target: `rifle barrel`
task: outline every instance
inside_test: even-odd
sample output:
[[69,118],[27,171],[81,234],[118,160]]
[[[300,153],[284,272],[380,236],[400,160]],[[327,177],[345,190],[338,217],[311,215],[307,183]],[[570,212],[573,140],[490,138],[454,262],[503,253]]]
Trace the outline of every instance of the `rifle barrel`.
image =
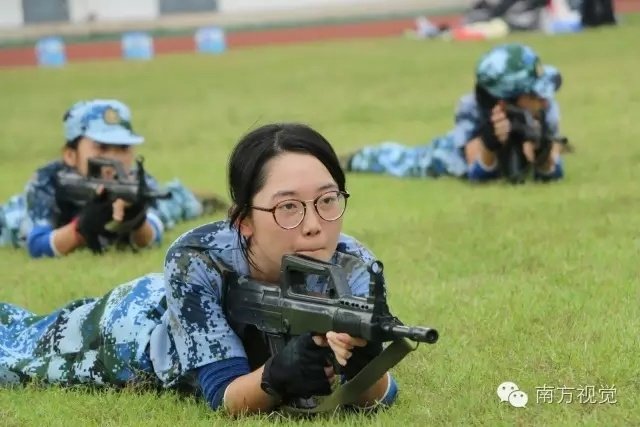
[[419,327],[413,327],[401,325],[394,325],[388,324],[386,325],[382,325],[382,330],[388,333],[390,333],[398,337],[405,337],[418,342],[425,342],[431,344],[435,343],[438,339],[439,335],[437,330],[431,328]]

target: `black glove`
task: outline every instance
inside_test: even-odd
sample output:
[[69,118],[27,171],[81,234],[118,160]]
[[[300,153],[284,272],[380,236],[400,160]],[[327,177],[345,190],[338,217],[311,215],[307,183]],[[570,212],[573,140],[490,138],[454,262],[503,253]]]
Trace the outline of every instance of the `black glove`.
[[383,349],[381,342],[377,342],[369,341],[365,347],[354,347],[352,350],[352,356],[347,361],[346,366],[342,367],[341,370],[347,380],[349,380],[356,376],[367,364],[381,353]]
[[331,351],[329,347],[320,347],[313,341],[311,333],[306,333],[290,340],[284,348],[277,354],[269,358],[265,364],[262,378],[261,387],[266,393],[280,398],[285,401],[294,398],[306,398],[319,395],[327,395],[331,393],[331,387],[324,368],[329,365],[328,361]]
[[534,162],[536,166],[540,166],[545,164],[549,158],[552,150],[553,144],[553,139],[547,136],[543,136],[540,140],[539,144],[536,147],[534,151]]
[[112,203],[106,191],[104,191],[91,200],[85,205],[77,216],[76,229],[79,234],[85,239],[86,245],[93,253],[102,253],[102,248],[98,236],[106,232],[105,225],[112,220],[113,214]]
[[509,136],[510,139],[517,142],[531,141],[535,146],[539,145],[542,135],[542,128],[539,122],[527,111],[518,107],[512,106],[508,106],[506,110],[507,116],[511,125],[511,130]]
[[486,119],[480,129],[479,136],[482,142],[486,149],[492,152],[497,152],[503,148],[503,144],[501,144],[496,135],[494,126],[489,115]]

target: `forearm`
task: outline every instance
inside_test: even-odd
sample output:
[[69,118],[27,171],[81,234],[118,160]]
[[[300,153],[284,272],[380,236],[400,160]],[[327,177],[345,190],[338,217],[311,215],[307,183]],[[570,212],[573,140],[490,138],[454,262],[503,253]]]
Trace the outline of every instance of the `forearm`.
[[276,399],[263,391],[261,387],[262,377],[264,366],[250,373],[237,378],[228,385],[224,395],[223,405],[227,412],[233,416],[254,412],[269,411],[278,403]]
[[359,400],[355,403],[359,406],[364,407],[368,407],[373,405],[380,401],[384,398],[388,388],[389,384],[389,376],[386,372],[382,377],[360,396]]
[[542,173],[548,174],[553,172],[556,166],[556,159],[560,156],[562,149],[562,145],[559,143],[553,143],[552,149],[551,149],[547,158],[540,162],[536,169]]
[[479,144],[479,158],[484,166],[491,168],[497,164],[497,157],[495,153],[487,149],[483,144]]
[[486,167],[490,168],[494,167],[497,163],[497,157],[495,153],[487,149],[483,142],[482,142],[481,138],[475,138],[467,142],[465,146],[465,157],[468,165],[471,165],[475,162],[479,161]]
[[147,219],[142,226],[136,230],[132,231],[132,241],[134,245],[140,248],[149,246],[153,241],[155,237],[155,232],[153,227]]
[[65,255],[71,252],[77,248],[85,244],[84,240],[76,229],[76,225],[75,221],[58,228],[53,231],[52,242],[56,252],[61,255]]

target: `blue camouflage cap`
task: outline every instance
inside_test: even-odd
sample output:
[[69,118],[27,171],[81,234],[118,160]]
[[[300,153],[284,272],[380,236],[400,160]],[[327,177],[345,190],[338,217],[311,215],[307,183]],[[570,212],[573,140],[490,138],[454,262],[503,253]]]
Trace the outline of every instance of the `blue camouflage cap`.
[[136,145],[144,142],[144,138],[133,131],[131,124],[131,113],[128,106],[117,100],[94,99],[87,101],[80,101],[74,104],[66,113],[64,117],[64,128],[66,141],[71,141],[81,136],[85,136],[99,143],[118,145]]
[[539,57],[530,47],[520,44],[504,44],[494,48],[481,57],[476,68],[476,82],[496,98],[506,99],[513,98],[523,94],[533,94],[546,99],[552,98],[561,85],[561,75],[555,67],[542,65]]

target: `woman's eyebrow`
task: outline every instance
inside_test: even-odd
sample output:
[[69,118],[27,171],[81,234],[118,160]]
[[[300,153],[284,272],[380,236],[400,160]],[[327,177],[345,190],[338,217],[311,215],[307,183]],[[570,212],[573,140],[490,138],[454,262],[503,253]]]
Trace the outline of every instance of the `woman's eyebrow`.
[[[291,190],[284,190],[276,192],[272,195],[271,199],[273,200],[282,197],[290,197],[298,195],[299,194],[295,191]],[[337,184],[330,182],[318,187],[316,191],[318,192],[337,188]]]
[[334,182],[330,182],[330,183],[325,184],[317,189],[318,192],[331,189],[334,189],[338,187]]
[[282,190],[284,191],[279,191],[273,194],[271,198],[273,200],[283,197],[287,197],[294,196],[297,194],[295,191],[287,190]]

